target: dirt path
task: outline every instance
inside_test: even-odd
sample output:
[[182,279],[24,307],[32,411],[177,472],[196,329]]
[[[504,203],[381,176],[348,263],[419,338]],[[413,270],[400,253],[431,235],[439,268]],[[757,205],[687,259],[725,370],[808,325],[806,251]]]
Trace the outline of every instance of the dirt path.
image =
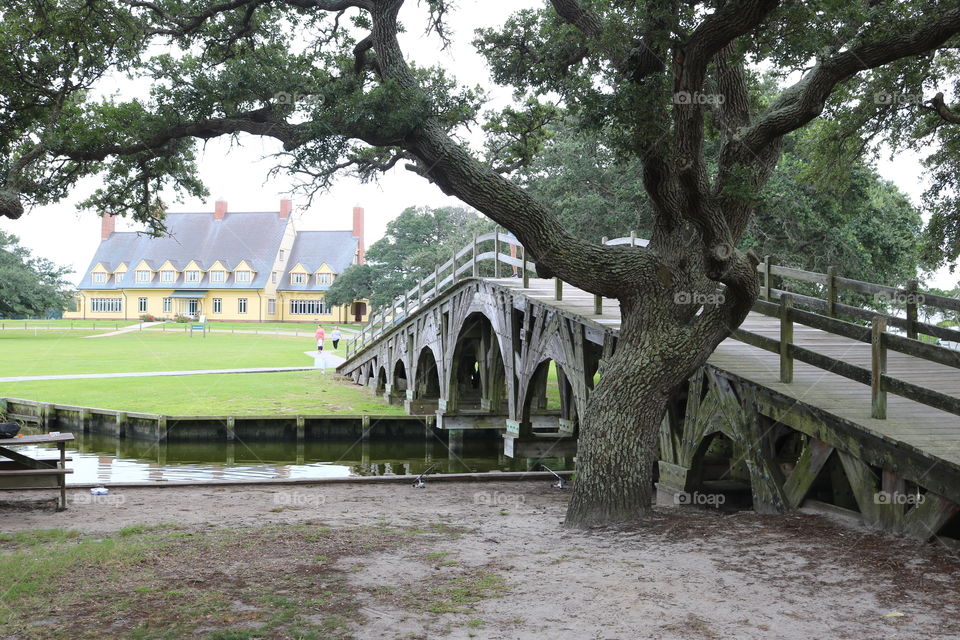
[[[240,530],[271,524],[322,525],[335,531],[367,526],[375,530],[462,531],[369,551],[344,552],[334,563],[360,604],[358,617],[343,637],[401,639],[421,638],[677,639],[723,638],[846,639],[960,639],[960,560],[956,551],[935,543],[923,544],[883,536],[802,512],[780,517],[659,508],[647,522],[614,529],[571,531],[560,528],[568,493],[551,488],[548,482],[497,483],[430,484],[420,490],[404,485],[366,485],[127,489],[96,499],[81,491],[70,492],[68,512],[57,514],[48,509],[0,506],[0,530],[5,532],[63,527],[100,535],[138,524],[176,523],[195,531]],[[415,605],[416,595],[463,574],[503,577],[503,584],[459,612]]]

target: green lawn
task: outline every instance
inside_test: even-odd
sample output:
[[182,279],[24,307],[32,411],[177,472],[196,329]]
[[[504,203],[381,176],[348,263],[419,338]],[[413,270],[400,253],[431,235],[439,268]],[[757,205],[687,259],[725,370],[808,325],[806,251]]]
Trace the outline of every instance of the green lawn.
[[312,360],[303,353],[316,347],[311,337],[216,333],[191,335],[180,332],[134,332],[101,338],[83,337],[76,332],[33,331],[0,331],[0,368],[3,377],[63,374],[185,370],[280,366],[312,366]]
[[[402,413],[401,407],[390,406],[338,375],[330,368],[325,376],[318,370],[279,373],[207,375],[164,377],[0,382],[0,396],[91,407],[173,415],[235,414],[240,415],[318,413],[356,414],[361,413],[386,414]],[[0,377],[95,373],[111,373],[281,366],[313,366],[313,359],[303,353],[314,349],[313,337],[218,333],[188,335],[180,332],[135,332],[100,338],[86,338],[90,331],[22,330],[0,330]]]
[[387,404],[364,389],[328,369],[325,376],[318,370],[296,372],[245,374],[227,374],[163,377],[70,380],[0,383],[0,396],[98,408],[171,415],[212,415],[381,414],[403,414],[402,406]]

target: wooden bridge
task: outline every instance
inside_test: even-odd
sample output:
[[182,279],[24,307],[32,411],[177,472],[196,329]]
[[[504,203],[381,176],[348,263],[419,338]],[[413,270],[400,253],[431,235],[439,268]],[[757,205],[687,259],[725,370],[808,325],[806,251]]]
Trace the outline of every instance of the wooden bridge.
[[[777,265],[768,257],[760,266],[763,293],[748,318],[676,395],[661,428],[657,500],[673,503],[698,502],[700,497],[721,495],[728,506],[739,503],[762,512],[783,512],[805,504],[857,513],[869,524],[916,537],[960,536],[960,351],[935,344],[936,340],[960,342],[960,332],[921,321],[921,315],[960,311],[960,300],[919,292],[913,280],[901,289],[843,278],[832,268],[820,274]],[[533,269],[516,240],[500,233],[480,236],[393,304],[374,315],[348,349],[348,359],[338,370],[392,402],[404,403],[409,413],[436,415],[436,427],[460,434],[465,429],[502,429],[505,455],[533,458],[556,456],[574,450],[581,411],[603,368],[603,360],[616,351],[620,324],[619,305],[557,281],[532,278]],[[643,245],[634,235],[604,243]],[[875,308],[902,309],[902,315],[866,309],[872,299]],[[517,259],[503,253],[509,242],[516,246]],[[709,304],[711,300],[688,300],[692,304]]]

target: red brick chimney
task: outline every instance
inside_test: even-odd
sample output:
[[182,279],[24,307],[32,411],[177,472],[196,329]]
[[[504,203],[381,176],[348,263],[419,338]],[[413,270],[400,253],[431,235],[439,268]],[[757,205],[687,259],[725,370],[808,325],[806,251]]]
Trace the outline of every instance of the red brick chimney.
[[115,216],[113,214],[105,213],[101,216],[101,239],[103,240],[107,239],[115,232],[116,222]]
[[215,208],[214,217],[215,220],[223,220],[227,211],[227,201],[222,199],[218,199],[215,204]]
[[289,218],[290,214],[292,210],[292,201],[289,199],[281,199],[280,204],[279,218]]
[[353,209],[353,236],[358,238],[358,264],[365,264],[364,233],[364,209],[356,205]]

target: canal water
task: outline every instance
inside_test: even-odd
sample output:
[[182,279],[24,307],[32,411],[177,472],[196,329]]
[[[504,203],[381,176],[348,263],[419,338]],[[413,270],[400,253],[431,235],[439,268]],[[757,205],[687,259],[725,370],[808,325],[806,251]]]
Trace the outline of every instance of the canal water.
[[[452,447],[439,438],[420,438],[413,440],[340,440],[304,443],[298,447],[295,442],[173,443],[161,445],[151,442],[75,433],[78,439],[67,446],[67,455],[73,459],[67,466],[75,472],[67,476],[67,484],[138,482],[176,483],[224,480],[305,479],[358,476],[420,474],[432,466],[432,473],[450,473],[542,470],[542,464],[554,470],[573,470],[573,458],[509,458],[502,455],[503,442],[497,438],[470,440]],[[56,450],[40,452],[37,447],[20,450],[29,455],[44,453],[43,457],[55,457]]]

